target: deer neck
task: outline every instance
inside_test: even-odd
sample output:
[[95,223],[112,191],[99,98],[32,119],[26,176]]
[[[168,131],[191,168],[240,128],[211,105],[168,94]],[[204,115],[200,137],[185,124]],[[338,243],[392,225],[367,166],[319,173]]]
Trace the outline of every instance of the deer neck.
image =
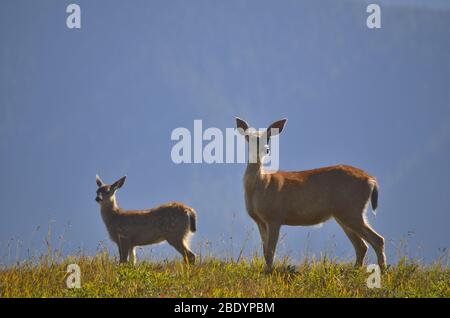
[[255,185],[261,178],[262,174],[264,173],[264,169],[260,161],[256,163],[248,163],[247,166],[244,176],[244,184],[246,193],[248,193],[252,192]]
[[117,203],[117,201],[115,195],[114,195],[109,198],[109,199],[102,202],[101,205],[101,214],[103,219],[105,223],[110,223],[111,219],[116,215],[119,213],[120,209]]

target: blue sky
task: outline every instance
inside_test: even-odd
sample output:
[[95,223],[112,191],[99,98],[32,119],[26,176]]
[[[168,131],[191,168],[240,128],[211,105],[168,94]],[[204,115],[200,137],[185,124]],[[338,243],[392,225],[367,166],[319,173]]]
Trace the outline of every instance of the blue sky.
[[[368,216],[373,227],[386,238],[388,261],[395,261],[403,240],[407,240],[407,254],[430,262],[440,255],[440,249],[449,247],[450,199],[448,182],[450,178],[450,4],[446,1],[379,1],[382,7],[382,30],[369,30],[365,26],[367,1],[132,1],[41,1],[1,1],[0,6],[0,199],[0,262],[6,262],[45,250],[44,239],[51,223],[53,247],[57,249],[60,235],[64,238],[63,252],[67,254],[82,250],[93,253],[101,241],[115,252],[115,248],[109,241],[95,201],[95,173],[110,183],[125,174],[129,177],[118,195],[119,204],[125,208],[147,208],[175,199],[194,206],[199,216],[199,230],[193,241],[194,250],[204,250],[207,242],[211,253],[218,256],[237,255],[242,247],[246,255],[252,255],[260,244],[256,228],[245,212],[242,181],[245,165],[175,165],[170,159],[172,129],[179,127],[193,128],[194,119],[202,119],[204,127],[233,128],[235,116],[243,117],[256,127],[263,127],[286,116],[289,120],[280,140],[280,165],[282,170],[302,170],[342,163],[357,166],[376,176],[380,184],[379,210],[376,217]],[[328,249],[343,261],[354,257],[353,247],[333,220],[320,227],[283,228],[278,254],[300,259],[306,250],[318,255]],[[82,30],[70,30],[65,26],[67,4],[77,2],[82,10]],[[166,244],[143,250],[144,257],[175,255]]]

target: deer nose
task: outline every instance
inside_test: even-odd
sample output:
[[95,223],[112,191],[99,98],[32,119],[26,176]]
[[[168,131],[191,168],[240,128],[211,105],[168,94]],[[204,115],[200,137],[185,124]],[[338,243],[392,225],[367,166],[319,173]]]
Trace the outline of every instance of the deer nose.
[[101,198],[97,196],[95,199],[96,202],[100,202],[103,200]]

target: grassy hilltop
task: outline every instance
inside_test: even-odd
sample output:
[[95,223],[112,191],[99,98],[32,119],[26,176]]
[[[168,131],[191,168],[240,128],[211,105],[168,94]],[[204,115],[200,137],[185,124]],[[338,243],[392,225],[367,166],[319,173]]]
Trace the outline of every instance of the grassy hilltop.
[[[340,263],[327,259],[305,261],[297,265],[294,270],[283,262],[279,262],[273,272],[267,273],[264,268],[264,261],[256,257],[235,262],[208,258],[200,260],[194,266],[186,266],[179,260],[152,262],[143,261],[136,266],[118,264],[116,259],[103,252],[92,257],[84,256],[70,257],[57,261],[50,257],[44,256],[38,261],[20,264],[0,269],[0,297],[450,297],[450,271],[446,261],[441,260],[432,265],[425,266],[405,258],[388,269],[382,276],[380,289],[369,289],[366,285],[366,281],[370,274],[364,269],[354,269],[351,263]],[[66,288],[67,264],[77,263],[81,270],[81,289]]]

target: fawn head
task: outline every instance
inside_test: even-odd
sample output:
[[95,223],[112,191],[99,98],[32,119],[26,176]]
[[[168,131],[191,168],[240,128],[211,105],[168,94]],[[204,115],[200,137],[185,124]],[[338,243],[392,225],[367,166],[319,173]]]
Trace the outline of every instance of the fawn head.
[[112,184],[111,185],[107,184],[104,183],[98,175],[96,175],[96,183],[98,187],[95,200],[100,204],[103,202],[107,202],[111,201],[114,197],[117,190],[122,187],[125,181],[126,177],[127,176],[124,176]]
[[270,138],[277,135],[281,133],[287,121],[287,119],[278,120],[270,125],[266,130],[260,131],[250,127],[246,121],[242,119],[236,117],[236,125],[238,130],[240,134],[245,136],[246,140],[249,145],[249,162],[254,163],[259,163],[263,162],[265,156],[270,153]]

